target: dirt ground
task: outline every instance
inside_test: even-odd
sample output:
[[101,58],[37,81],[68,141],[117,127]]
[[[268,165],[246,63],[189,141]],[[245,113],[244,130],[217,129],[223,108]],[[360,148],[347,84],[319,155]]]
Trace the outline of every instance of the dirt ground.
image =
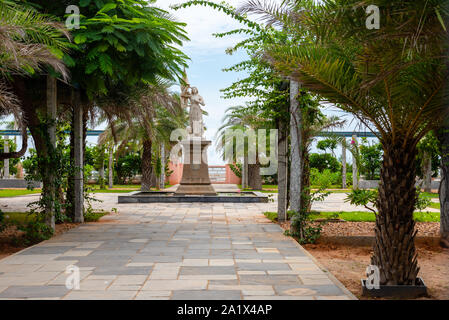
[[[24,233],[18,230],[15,226],[8,226],[4,231],[0,233],[0,259],[1,259],[14,253],[24,249],[29,246],[24,245],[20,239]],[[61,234],[77,226],[79,224],[71,223],[66,223],[62,224],[56,224],[56,230],[54,236]]]
[[[302,246],[311,254],[354,294],[358,299],[366,299],[361,294],[360,279],[365,278],[365,269],[369,265],[372,252],[372,243],[374,239],[374,223],[358,222],[342,222],[338,223],[329,223],[323,227],[322,237],[316,243]],[[429,290],[429,297],[421,299],[449,299],[449,249],[442,249],[438,243],[439,223],[417,223],[418,232],[416,242],[420,271],[419,276],[423,279]]]

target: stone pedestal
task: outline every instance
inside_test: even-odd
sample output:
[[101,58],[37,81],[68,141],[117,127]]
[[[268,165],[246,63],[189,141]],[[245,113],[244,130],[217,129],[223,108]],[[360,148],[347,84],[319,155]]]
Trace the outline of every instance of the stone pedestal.
[[203,140],[201,138],[193,139],[182,141],[184,157],[183,174],[180,185],[175,193],[178,195],[217,195],[211,183],[209,176],[207,158],[206,154],[208,146],[211,144],[211,141]]

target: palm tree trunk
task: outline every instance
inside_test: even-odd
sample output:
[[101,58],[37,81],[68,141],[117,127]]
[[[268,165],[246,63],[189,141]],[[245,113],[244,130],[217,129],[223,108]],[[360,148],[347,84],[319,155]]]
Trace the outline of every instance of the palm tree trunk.
[[449,116],[446,120],[446,125],[442,127],[439,131],[438,138],[440,142],[441,148],[441,179],[439,191],[440,207],[440,243],[442,247],[449,248]]
[[[358,190],[359,177],[358,176],[358,168],[357,159],[355,153],[353,153],[352,158],[353,161],[352,162],[353,188],[354,190]],[[355,150],[358,150],[358,147],[357,136],[353,135],[352,137],[352,141],[353,139],[355,145],[354,146]]]
[[290,84],[290,113],[291,117],[290,124],[291,153],[290,166],[290,209],[296,212],[300,212],[301,206],[301,194],[303,190],[301,185],[302,179],[302,164],[303,159],[301,159],[302,153],[302,147],[303,143],[302,138],[302,113],[299,107],[299,103],[297,97],[299,93],[299,83],[291,79]]
[[416,199],[415,177],[416,171],[415,165],[416,149],[413,145],[407,144],[403,147],[402,143],[392,145],[384,142],[384,157],[381,172],[381,179],[379,187],[379,196],[377,204],[379,213],[376,217],[374,252],[370,262],[380,269],[380,285],[414,285],[419,270],[415,248],[414,239],[416,234],[413,216]]
[[[4,179],[8,179],[10,178],[9,163],[9,159],[4,159],[3,178]],[[9,153],[9,137],[7,136],[5,136],[3,142],[4,140],[3,148],[3,152],[5,153]]]
[[423,173],[424,191],[429,193],[431,192],[432,174],[432,163],[431,158],[428,152],[424,152],[423,167]]
[[244,189],[248,188],[248,179],[249,175],[248,172],[249,168],[248,161],[248,156],[246,153],[243,158],[242,173],[242,189]]
[[157,186],[157,178],[155,170],[153,166],[152,165],[151,181],[151,187],[156,188]]
[[142,174],[141,191],[147,192],[151,190],[153,174],[152,157],[152,141],[147,139],[143,142],[142,165]]
[[[56,125],[55,123],[56,119],[57,97],[57,79],[51,76],[47,76],[47,86],[46,90],[47,98],[47,115],[49,122],[48,130],[49,146],[52,150],[49,151],[52,152],[56,147]],[[54,172],[51,168],[47,168],[48,178],[48,185],[46,197],[50,200],[45,209],[46,215],[46,224],[55,230],[55,203],[57,191],[55,181],[57,177],[55,176]]]
[[66,194],[66,216],[70,218],[73,222],[75,217],[74,213],[75,191],[74,180],[75,182],[75,169],[74,162],[75,152],[74,154],[75,142],[74,126],[75,120],[75,110],[72,105],[72,111],[71,119],[70,128],[71,126],[70,133],[70,167],[71,169],[68,174],[68,184]]
[[112,145],[109,149],[108,166],[108,188],[111,189],[113,188],[113,148]]
[[310,197],[311,197],[310,186],[310,171],[309,154],[306,149],[305,151],[304,149],[302,156],[303,162],[302,171],[303,169],[302,175],[302,179],[301,183],[302,189],[301,197],[302,195],[301,202],[301,209],[300,207],[301,212],[310,212],[312,203]]
[[165,152],[165,147],[164,143],[162,143],[160,148],[161,166],[161,173],[159,183],[159,187],[160,189],[164,189],[165,187],[165,174],[166,170],[165,165],[166,161]]
[[101,166],[99,170],[99,178],[100,189],[104,189],[105,187],[105,172],[104,165],[105,163],[104,159],[102,159],[101,164]]
[[258,163],[254,164],[249,164],[248,167],[248,181],[249,187],[253,190],[262,190],[262,179],[260,173],[260,165],[261,164]]
[[84,107],[81,101],[80,92],[76,91],[75,95],[74,114],[74,162],[74,222],[79,223],[84,223],[84,150],[85,146],[84,131]]
[[279,127],[278,134],[278,212],[278,221],[282,222],[287,220],[287,199],[288,177],[288,140],[287,127],[285,123],[280,119],[278,127]]
[[[441,178],[439,194],[440,202],[440,244],[442,247],[449,248],[449,115],[446,115],[443,126],[438,132],[438,138],[440,142],[441,158]],[[443,90],[449,91],[449,81],[446,81]],[[446,70],[449,70],[449,59],[446,59]],[[446,33],[446,44],[449,43],[449,33]],[[445,18],[446,26],[449,22],[449,17],[447,14]],[[449,100],[446,96],[446,106],[449,106]],[[449,53],[449,46],[446,46],[446,53]]]
[[347,188],[347,174],[346,155],[346,142],[345,140],[342,144],[342,188],[345,189]]
[[[54,100],[56,97],[55,89],[52,82],[50,86],[40,78],[25,81],[25,79],[20,77],[15,79],[14,84],[14,90],[22,104],[24,118],[33,138],[38,158],[38,167],[39,173],[42,179],[42,190],[41,197],[44,201],[43,205],[45,209],[44,210],[48,215],[47,223],[53,228],[53,219],[56,184],[55,183],[54,169],[51,163],[51,156],[54,150],[51,150],[51,144],[47,143],[52,140],[49,135],[51,132],[51,126],[46,130],[42,130],[43,122],[42,122],[38,111],[40,104],[36,105],[36,101],[48,101],[47,109],[42,110],[51,117],[55,118],[53,110],[55,105]],[[32,93],[39,92],[48,94],[39,96],[39,100],[34,96],[31,96],[28,88],[32,86],[35,89]],[[48,80],[50,83],[54,80]]]

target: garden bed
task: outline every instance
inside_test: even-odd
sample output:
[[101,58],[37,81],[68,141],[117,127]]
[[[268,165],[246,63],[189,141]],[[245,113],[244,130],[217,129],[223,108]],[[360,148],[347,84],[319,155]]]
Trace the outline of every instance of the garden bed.
[[[8,256],[26,248],[30,246],[25,244],[23,240],[22,242],[21,240],[25,232],[18,230],[16,226],[8,226],[4,231],[0,233],[0,260]],[[78,224],[72,223],[64,223],[62,224],[57,224],[55,233],[53,237],[61,234],[69,230],[78,226]]]
[[[374,239],[374,223],[368,222],[341,222],[337,223],[329,223],[323,226],[322,237],[314,244],[302,245],[310,253],[355,295],[360,299],[372,299],[362,296],[360,279],[366,278],[365,273],[366,268],[370,263],[370,258],[372,254],[372,243]],[[419,299],[449,299],[449,249],[443,249],[438,245],[439,223],[426,222],[415,224],[418,231],[416,243],[419,265],[421,269],[419,275],[424,281],[428,287],[429,297]],[[283,224],[284,229],[289,224]]]
[[[18,229],[15,224],[23,224],[27,219],[27,213],[5,213],[15,221],[5,228],[0,234],[0,260],[8,256],[24,249],[35,244],[30,244],[25,241],[25,232]],[[69,230],[78,226],[78,223],[62,223],[60,224],[56,224],[56,229],[53,237],[57,236],[64,233]],[[88,213],[85,217],[85,222],[98,222],[104,216],[109,214],[108,212],[102,211],[100,212],[94,212]]]

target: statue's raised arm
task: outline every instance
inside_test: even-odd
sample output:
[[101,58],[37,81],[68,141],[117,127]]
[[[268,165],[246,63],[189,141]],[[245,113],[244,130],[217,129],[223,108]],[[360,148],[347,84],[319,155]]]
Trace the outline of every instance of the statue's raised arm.
[[190,84],[184,69],[184,76],[181,85],[181,92],[180,97],[181,103],[181,107],[185,109],[186,108],[190,107],[190,103],[189,102],[192,95],[191,90]]

